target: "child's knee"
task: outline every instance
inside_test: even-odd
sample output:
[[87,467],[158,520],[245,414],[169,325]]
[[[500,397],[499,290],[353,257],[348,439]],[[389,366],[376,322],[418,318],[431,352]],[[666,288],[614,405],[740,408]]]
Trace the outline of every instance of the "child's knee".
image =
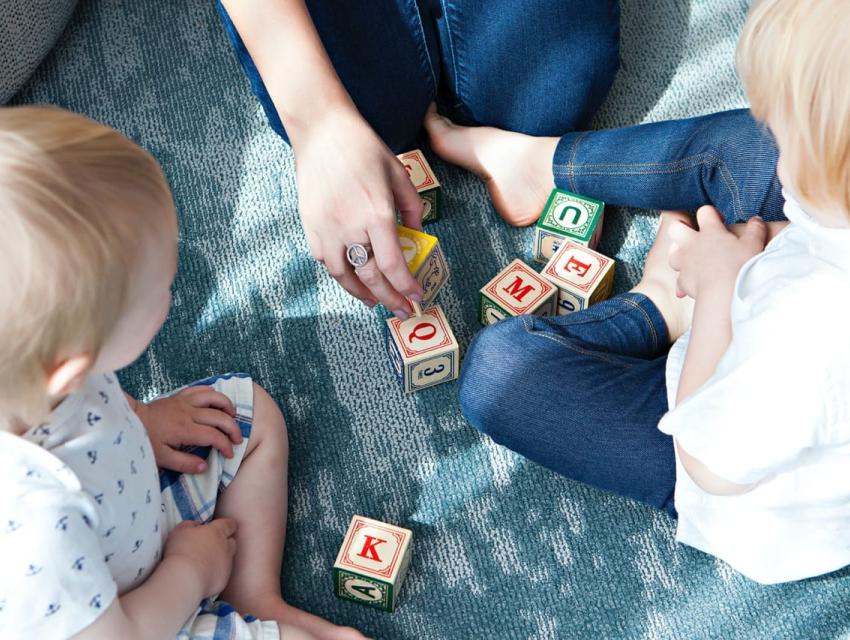
[[288,434],[286,422],[280,407],[263,387],[254,382],[253,387],[254,401],[253,405],[252,436],[264,444],[265,448],[278,450],[285,459],[288,454]]

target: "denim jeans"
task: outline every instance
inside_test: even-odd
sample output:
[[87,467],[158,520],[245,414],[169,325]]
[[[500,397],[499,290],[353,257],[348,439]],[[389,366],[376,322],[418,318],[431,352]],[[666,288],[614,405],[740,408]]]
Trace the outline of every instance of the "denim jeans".
[[[427,107],[436,98],[442,112],[459,122],[485,124],[528,134],[552,136],[577,129],[599,106],[607,94],[619,64],[619,6],[616,0],[537,0],[532,4],[509,0],[377,0],[367,3],[353,1],[305,0],[311,17],[340,79],[363,116],[396,154],[413,147]],[[240,61],[275,131],[286,139],[286,133],[259,74],[236,29],[219,2],[223,23]]]
[[654,304],[642,294],[626,293],[574,314],[553,317],[523,316],[503,320],[479,333],[470,346],[463,365],[460,383],[460,401],[464,415],[475,427],[499,443],[560,474],[601,489],[644,502],[674,515],[675,461],[672,438],[656,429],[667,408],[665,373],[669,339],[665,322]]

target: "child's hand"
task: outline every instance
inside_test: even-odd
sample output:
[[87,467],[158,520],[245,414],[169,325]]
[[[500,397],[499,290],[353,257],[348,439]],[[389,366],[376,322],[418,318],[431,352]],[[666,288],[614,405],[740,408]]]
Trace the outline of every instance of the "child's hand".
[[703,206],[697,213],[699,231],[681,222],[670,227],[670,236],[673,241],[668,255],[670,267],[679,272],[677,283],[679,297],[687,295],[695,299],[708,287],[733,285],[742,266],[752,257],[763,251],[767,240],[767,227],[761,218],[756,217],[749,220],[739,237],[726,228],[718,211],[713,206]]
[[231,518],[218,518],[206,524],[189,521],[182,522],[170,532],[166,542],[163,559],[180,557],[187,561],[195,570],[203,589],[203,597],[210,597],[222,592],[230,579],[236,547],[235,535],[237,530],[237,522]]
[[212,446],[228,458],[233,457],[233,445],[242,442],[241,432],[235,420],[235,409],[227,396],[207,386],[200,385],[187,388],[172,396],[146,404],[139,402],[136,407],[136,412],[147,430],[151,440],[157,466],[185,473],[199,473],[206,470],[207,464],[198,457],[181,450],[185,446]]

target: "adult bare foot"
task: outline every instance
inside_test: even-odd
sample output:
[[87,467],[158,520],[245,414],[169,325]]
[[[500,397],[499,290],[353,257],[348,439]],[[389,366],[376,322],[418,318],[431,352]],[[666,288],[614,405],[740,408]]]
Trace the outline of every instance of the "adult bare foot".
[[301,636],[305,639],[328,640],[367,640],[365,636],[354,628],[338,626],[324,619],[288,604],[275,594],[268,597],[258,599],[252,602],[250,613],[258,618],[266,620],[276,620],[284,631],[295,628],[304,632]]
[[684,223],[694,227],[693,218],[684,212],[672,212],[666,211],[661,213],[659,226],[655,240],[647,256],[641,281],[631,290],[645,295],[654,303],[667,323],[668,333],[671,343],[684,333],[690,326],[693,316],[694,300],[689,297],[677,298],[677,273],[669,266],[668,255],[670,247],[673,243],[669,235],[670,226]]
[[554,185],[552,162],[559,137],[536,137],[489,127],[469,127],[457,125],[437,113],[433,103],[425,116],[424,125],[429,135],[431,146],[440,157],[447,161],[460,166],[475,174],[485,182],[496,210],[509,223],[516,226],[526,226],[536,221]]

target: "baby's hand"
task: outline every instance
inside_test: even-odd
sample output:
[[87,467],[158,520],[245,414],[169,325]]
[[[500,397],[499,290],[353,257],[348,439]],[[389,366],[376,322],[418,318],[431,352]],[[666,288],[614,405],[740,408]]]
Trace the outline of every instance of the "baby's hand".
[[212,446],[228,458],[233,457],[233,445],[242,443],[242,435],[235,419],[235,409],[227,396],[207,386],[201,385],[187,388],[172,396],[146,404],[139,402],[136,411],[151,439],[157,466],[185,473],[200,473],[207,469],[206,463],[196,456],[181,450],[185,447],[196,446]]
[[670,236],[673,241],[668,255],[670,266],[679,273],[677,283],[679,297],[690,296],[696,300],[702,291],[713,286],[732,286],[742,266],[752,257],[763,251],[767,238],[767,228],[762,219],[757,217],[750,219],[739,236],[729,231],[725,226],[719,212],[712,206],[703,206],[697,213],[699,231],[683,223],[671,225]]
[[231,518],[219,518],[205,524],[189,521],[182,522],[170,532],[166,542],[163,559],[178,557],[188,561],[189,565],[193,567],[202,585],[204,597],[209,597],[222,593],[230,578],[236,546],[235,536],[237,529],[236,521]]

